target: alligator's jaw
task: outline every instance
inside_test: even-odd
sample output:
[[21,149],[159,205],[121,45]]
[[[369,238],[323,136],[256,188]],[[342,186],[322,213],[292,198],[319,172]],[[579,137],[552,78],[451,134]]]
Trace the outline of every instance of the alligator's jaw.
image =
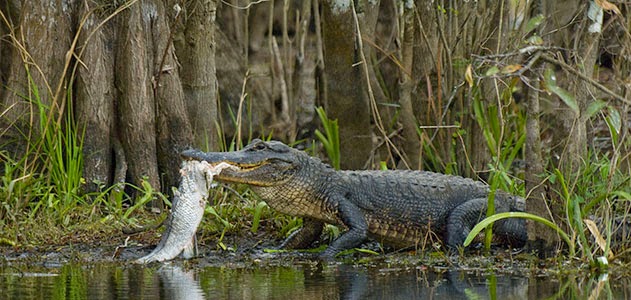
[[221,163],[226,163],[237,168],[231,168],[225,169],[214,178],[218,180],[231,183],[241,183],[256,186],[273,186],[281,184],[285,182],[292,176],[296,165],[288,158],[292,156],[288,153],[267,153],[265,152],[255,153],[244,148],[243,150],[231,152],[210,152],[206,153],[198,150],[186,150],[181,153],[182,158],[186,160],[207,161],[210,165],[215,166]]

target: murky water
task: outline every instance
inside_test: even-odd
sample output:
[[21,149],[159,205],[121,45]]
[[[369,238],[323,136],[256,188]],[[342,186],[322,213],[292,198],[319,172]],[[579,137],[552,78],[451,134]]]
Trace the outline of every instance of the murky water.
[[100,263],[96,264],[67,264],[55,267],[33,266],[0,266],[0,299],[288,299],[485,299],[623,299],[631,297],[628,279],[615,279],[605,276],[583,279],[572,277],[561,278],[547,277],[526,277],[488,273],[484,274],[473,274],[460,271],[429,271],[419,268],[398,269],[344,265],[323,266],[315,265],[298,265],[289,267],[235,268],[208,267],[191,269],[182,266],[178,263],[149,266],[127,265]]

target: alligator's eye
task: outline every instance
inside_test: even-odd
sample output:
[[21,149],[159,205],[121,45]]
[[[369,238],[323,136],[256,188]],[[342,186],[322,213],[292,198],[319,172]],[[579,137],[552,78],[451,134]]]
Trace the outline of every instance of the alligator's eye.
[[253,144],[252,150],[257,150],[257,151],[266,149],[267,147],[265,143],[261,142],[259,143],[258,143],[254,145]]

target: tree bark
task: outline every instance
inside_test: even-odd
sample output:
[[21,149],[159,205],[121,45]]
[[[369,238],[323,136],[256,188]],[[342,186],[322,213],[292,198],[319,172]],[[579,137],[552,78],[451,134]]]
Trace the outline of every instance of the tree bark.
[[[550,216],[551,211],[546,201],[546,191],[541,177],[544,173],[544,166],[541,148],[542,146],[539,119],[540,114],[539,95],[538,90],[530,90],[527,94],[527,113],[525,153],[526,165],[525,180],[527,199],[525,208],[528,213],[554,220],[559,216]],[[528,220],[527,223],[528,241],[527,246],[529,250],[537,251],[543,257],[548,257],[554,254],[557,247],[560,241],[556,232],[550,228],[541,223]],[[539,80],[533,80],[533,88],[539,88]]]
[[218,150],[218,131],[219,127],[217,101],[218,90],[217,85],[215,52],[217,45],[215,41],[215,23],[217,0],[194,0],[188,2],[178,19],[182,20],[182,31],[177,32],[174,42],[181,65],[181,78],[186,105],[191,122],[192,130],[194,137],[194,146],[209,150]]
[[[541,177],[545,171],[544,159],[542,151],[541,129],[539,121],[541,116],[540,101],[540,95],[538,91],[540,87],[540,74],[533,74],[532,84],[535,89],[527,91],[527,136],[525,153],[526,163],[525,185],[528,197],[526,203],[526,212],[549,219],[553,222],[557,220],[562,220],[561,211],[562,205],[558,197],[553,196],[547,197],[546,189],[551,189],[550,184],[542,182]],[[527,223],[528,241],[525,247],[530,251],[535,251],[542,257],[548,257],[553,256],[560,241],[558,234],[550,228],[540,223],[529,220]],[[550,9],[547,5],[546,1],[539,1],[534,4],[533,15],[541,14],[548,17],[552,23],[560,19],[556,17],[550,18]],[[546,26],[541,26],[538,30],[539,36],[546,31]],[[552,39],[548,34],[548,43],[554,43]],[[544,64],[541,69],[545,68]]]
[[[158,173],[156,150],[155,117],[155,104],[150,86],[151,74],[148,64],[147,49],[147,34],[143,21],[143,1],[138,1],[120,14],[121,19],[118,38],[118,47],[116,55],[116,83],[119,90],[119,97],[118,113],[120,117],[118,123],[121,140],[129,166],[129,174],[134,183],[138,184],[145,180],[156,190],[160,190],[160,183]],[[154,201],[153,206],[158,208],[162,202]]]
[[421,169],[420,160],[420,151],[421,149],[420,138],[418,134],[418,124],[414,112],[412,101],[412,91],[416,82],[412,76],[413,62],[413,50],[415,31],[415,13],[411,3],[404,8],[402,16],[403,22],[401,22],[403,35],[401,46],[401,60],[402,68],[400,73],[399,94],[399,100],[401,107],[400,112],[401,122],[403,126],[403,136],[404,138],[403,147],[405,154],[405,161],[407,161],[407,166],[413,169]]
[[[1,0],[0,3],[0,12],[9,23],[15,23],[19,18],[18,13],[18,9],[12,1]],[[6,86],[10,67],[12,63],[12,59],[0,59],[0,86]],[[9,43],[4,42],[0,42],[0,57],[5,58],[11,58],[13,50]],[[0,21],[0,36],[4,37],[7,41],[11,29],[4,21]],[[2,108],[2,100],[7,89],[0,88],[0,108]]]
[[322,3],[322,23],[324,50],[324,63],[327,74],[327,106],[330,119],[337,119],[339,123],[339,129],[341,158],[341,169],[358,169],[363,168],[370,155],[372,148],[370,113],[369,103],[363,91],[364,87],[360,84],[364,81],[360,67],[356,63],[360,62],[356,39],[361,37],[356,36],[355,24],[353,20],[352,5],[346,1],[329,0]]
[[[561,161],[561,169],[569,171],[567,174],[573,174],[579,171],[584,164],[584,158],[587,151],[587,124],[589,116],[586,115],[586,111],[589,105],[594,99],[594,92],[592,86],[581,79],[574,76],[568,75],[570,79],[568,89],[571,95],[575,95],[579,110],[578,116],[567,109],[566,108],[560,118],[563,120],[564,127],[569,134],[567,137],[567,147],[568,161]],[[600,49],[599,45],[601,37],[601,30],[592,31],[589,27],[593,24],[598,22],[601,29],[603,25],[603,20],[591,20],[588,16],[589,5],[597,5],[592,2],[588,3],[583,3],[579,12],[579,22],[576,26],[574,41],[576,56],[572,58],[576,69],[581,71],[588,78],[593,78],[594,74],[594,68],[597,64]]]
[[[545,37],[547,45],[552,45],[565,49],[574,49],[568,56],[578,70],[582,71],[586,77],[591,78],[598,54],[600,35],[600,31],[590,32],[587,27],[595,21],[588,19],[587,14],[588,5],[565,1],[552,2],[548,1],[539,1],[537,7],[545,17],[557,23],[542,27],[541,32],[550,32],[554,29],[562,28]],[[566,181],[579,171],[583,164],[584,157],[587,152],[587,134],[586,125],[588,118],[585,113],[591,99],[589,85],[577,77],[564,74],[560,70],[557,77],[568,80],[559,80],[559,84],[567,81],[569,94],[574,96],[578,107],[578,111],[572,110],[554,95],[553,100],[557,104],[555,113],[547,116],[552,123],[559,125],[552,132],[552,145],[560,145],[553,150],[552,155],[558,158],[557,168],[566,176]],[[538,116],[539,99],[536,91],[530,91],[529,102],[527,155],[530,156],[527,161],[527,190],[532,191],[531,197],[527,203],[526,210],[531,213],[550,218],[554,221],[559,221],[565,219],[565,200],[557,195],[550,195],[548,204],[545,200],[544,190],[536,176],[543,173],[542,159],[537,157],[541,152],[540,146],[541,142],[534,134],[540,134],[536,124]],[[559,239],[556,233],[542,225],[533,223],[528,223],[529,248],[538,250],[542,256],[548,256],[554,253],[554,248],[558,245]],[[574,220],[579,223],[583,220]],[[548,185],[548,189],[554,188]]]
[[[181,161],[179,153],[193,144],[193,135],[184,98],[183,88],[180,78],[177,61],[171,39],[171,32],[167,21],[165,9],[162,0],[153,0],[152,5],[156,8],[157,14],[152,23],[152,34],[154,63],[153,76],[154,80],[153,84],[155,100],[157,104],[156,128],[157,140],[157,155],[160,174],[165,174],[162,182],[165,187],[174,187],[178,185],[180,176],[179,170]],[[216,102],[212,101],[215,107],[215,115],[204,116],[216,121]],[[214,64],[212,70],[206,70],[214,74]],[[205,130],[215,130],[214,127]],[[216,136],[216,132],[211,136]],[[215,97],[207,97],[213,99]]]
[[[82,63],[77,65],[77,70],[75,88],[77,130],[83,134],[83,159],[84,163],[83,176],[86,182],[84,192],[96,192],[99,188],[109,186],[112,182],[113,155],[110,139],[114,113],[113,62],[113,52],[106,49],[106,34],[112,32],[105,27],[97,27],[102,20],[100,16],[91,11],[98,5],[92,1],[85,1],[80,4],[79,13],[77,19],[77,24],[82,27],[78,42],[78,56]],[[89,13],[89,15],[82,25],[81,22]]]
[[[60,99],[53,99],[55,91],[62,78],[62,74],[66,61],[66,56],[73,34],[71,27],[71,12],[74,5],[74,0],[65,0],[41,1],[22,1],[20,8],[17,3],[13,7],[19,11],[19,23],[14,32],[13,48],[7,83],[12,89],[4,93],[2,111],[9,124],[16,124],[24,134],[31,132],[37,137],[40,128],[38,108],[31,106],[38,101],[53,112],[50,116],[57,117],[61,106]],[[38,95],[35,95],[34,87],[37,88]],[[32,79],[32,83],[29,83],[28,74]],[[66,11],[61,7],[69,7]]]

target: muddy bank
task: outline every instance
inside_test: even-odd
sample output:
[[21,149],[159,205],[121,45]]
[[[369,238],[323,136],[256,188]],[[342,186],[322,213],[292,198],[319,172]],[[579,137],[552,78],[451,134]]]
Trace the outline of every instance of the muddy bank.
[[[474,250],[464,255],[454,255],[448,256],[439,251],[421,251],[388,252],[384,254],[374,254],[358,251],[341,256],[334,262],[324,263],[318,259],[315,253],[295,251],[281,252],[269,251],[279,245],[282,241],[264,233],[255,234],[249,233],[244,235],[226,235],[221,242],[228,248],[224,251],[219,244],[208,239],[201,238],[199,248],[200,256],[189,260],[175,259],[173,263],[186,265],[194,268],[219,267],[240,269],[245,268],[286,267],[310,265],[344,265],[405,270],[418,269],[440,272],[448,270],[461,270],[471,272],[483,272],[492,271],[506,274],[533,275],[548,275],[561,273],[558,262],[552,261],[540,261],[529,255],[516,251],[497,249],[491,255],[485,256]],[[159,232],[144,232],[139,234],[131,235],[120,234],[107,237],[103,236],[90,241],[69,237],[67,243],[20,247],[0,247],[2,258],[2,264],[20,264],[56,267],[69,263],[83,262],[88,263],[114,263],[132,266],[133,261],[151,252],[159,242]],[[379,245],[373,242],[365,244],[362,248],[379,253]],[[572,270],[580,270],[582,266],[576,265]],[[161,265],[157,263],[150,266]]]
[[[47,232],[42,228],[29,227],[14,235],[19,242],[12,246],[4,244],[0,245],[0,264],[19,264],[49,266],[58,266],[74,262],[97,263],[105,262],[126,265],[131,265],[132,261],[150,253],[158,244],[163,233],[162,229],[153,229],[134,234],[124,234],[119,225],[92,224],[92,227],[75,227],[62,233],[54,230]],[[446,270],[462,270],[468,272],[495,272],[528,276],[545,276],[570,273],[588,275],[595,274],[599,271],[592,268],[586,260],[570,259],[563,257],[541,260],[521,250],[492,249],[491,253],[486,255],[474,247],[461,254],[447,255],[443,252],[434,250],[420,251],[392,251],[392,249],[382,249],[378,243],[370,242],[361,246],[368,251],[356,251],[341,256],[332,264],[399,269],[421,269],[442,272]],[[258,268],[272,266],[323,265],[313,253],[293,251],[279,253],[270,251],[282,243],[282,238],[273,224],[265,222],[256,233],[237,228],[223,236],[209,231],[205,226],[201,226],[197,234],[200,256],[189,260],[175,259],[176,263],[196,268],[211,267],[238,268]],[[616,277],[629,275],[630,271],[624,259],[618,258],[610,262],[609,273]],[[327,240],[321,240],[315,247],[327,244]],[[29,239],[37,242],[28,243]],[[161,264],[150,264],[156,266]]]

